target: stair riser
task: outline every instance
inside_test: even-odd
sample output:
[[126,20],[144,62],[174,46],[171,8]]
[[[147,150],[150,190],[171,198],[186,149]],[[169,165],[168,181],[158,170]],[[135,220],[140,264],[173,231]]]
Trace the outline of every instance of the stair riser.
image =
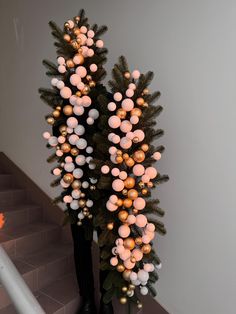
[[7,191],[0,191],[0,206],[3,207],[3,212],[5,207],[21,203],[22,202],[26,203],[27,201],[27,196],[25,191],[23,190],[12,190]]
[[13,176],[12,175],[4,174],[6,175],[0,174],[0,190],[3,189],[13,188],[16,187]]

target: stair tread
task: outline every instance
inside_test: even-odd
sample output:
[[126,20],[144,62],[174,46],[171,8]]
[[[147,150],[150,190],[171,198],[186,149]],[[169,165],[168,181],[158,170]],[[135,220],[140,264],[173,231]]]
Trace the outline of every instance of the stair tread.
[[40,208],[40,205],[39,205],[32,203],[23,203],[21,204],[11,205],[4,207],[6,206],[2,206],[1,208],[1,212],[3,213],[13,211],[15,211],[27,209],[31,209]]

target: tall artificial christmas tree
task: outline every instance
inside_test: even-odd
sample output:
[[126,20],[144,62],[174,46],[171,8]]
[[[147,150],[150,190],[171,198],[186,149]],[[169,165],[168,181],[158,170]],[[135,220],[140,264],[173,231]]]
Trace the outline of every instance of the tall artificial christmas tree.
[[164,235],[166,231],[164,225],[157,217],[162,217],[165,213],[159,206],[159,199],[151,199],[151,190],[167,180],[169,176],[160,174],[153,164],[160,159],[165,147],[161,145],[156,146],[154,142],[163,135],[163,130],[155,128],[157,116],[162,112],[162,106],[153,104],[160,97],[160,92],[150,93],[148,87],[153,78],[153,73],[141,74],[137,69],[130,73],[125,57],[121,57],[112,72],[112,79],[109,83],[111,90],[111,94],[98,96],[102,114],[99,119],[100,132],[94,136],[94,140],[97,144],[95,152],[98,173],[102,173],[97,186],[105,195],[101,204],[101,209],[95,219],[95,224],[103,229],[98,240],[101,248],[101,268],[110,271],[104,283],[104,288],[107,292],[104,296],[104,302],[109,303],[114,295],[118,296],[122,304],[135,302],[140,309],[142,305],[139,299],[139,294],[144,295],[150,294],[155,297],[156,292],[153,286],[159,277],[157,272],[161,267],[161,262],[153,247],[155,232]]

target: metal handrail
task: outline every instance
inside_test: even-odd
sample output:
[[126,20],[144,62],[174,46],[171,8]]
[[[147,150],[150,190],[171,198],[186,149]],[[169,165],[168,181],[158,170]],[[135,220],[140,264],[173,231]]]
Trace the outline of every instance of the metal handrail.
[[0,246],[0,283],[2,283],[8,294],[16,309],[19,314],[47,314],[42,308],[35,297],[32,293],[13,263],[1,245]]

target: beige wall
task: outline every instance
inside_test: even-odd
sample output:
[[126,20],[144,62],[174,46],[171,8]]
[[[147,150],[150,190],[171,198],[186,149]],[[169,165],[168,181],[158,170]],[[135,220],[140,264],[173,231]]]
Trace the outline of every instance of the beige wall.
[[236,203],[235,199],[236,177],[235,167],[236,101],[235,93],[236,77],[236,2],[228,0],[171,1],[151,0],[111,0],[63,1],[1,0],[0,5],[1,41],[0,58],[0,87],[1,91],[0,120],[0,148],[49,194],[54,195],[49,185],[51,179],[49,172],[50,167],[45,160],[49,154],[40,135],[47,128],[43,117],[50,109],[40,101],[37,92],[39,86],[48,86],[40,61],[45,57],[55,60],[55,54],[47,23],[52,18],[60,24],[66,19],[76,14],[78,9],[84,6],[92,22],[105,23],[109,25],[110,31],[105,37],[110,53],[108,70],[120,54],[126,54],[132,67],[138,67],[144,71],[151,69],[157,74],[152,86],[161,90],[163,95],[160,101],[166,108],[159,121],[159,125],[165,129],[166,135],[160,141],[167,149],[159,168],[161,172],[167,172],[171,178],[170,182],[162,186],[157,193],[160,197],[162,206],[167,209],[165,221],[169,234],[156,242],[163,261],[163,267],[158,285],[158,300],[172,314],[234,314],[236,306],[235,296],[236,286],[236,226]]

